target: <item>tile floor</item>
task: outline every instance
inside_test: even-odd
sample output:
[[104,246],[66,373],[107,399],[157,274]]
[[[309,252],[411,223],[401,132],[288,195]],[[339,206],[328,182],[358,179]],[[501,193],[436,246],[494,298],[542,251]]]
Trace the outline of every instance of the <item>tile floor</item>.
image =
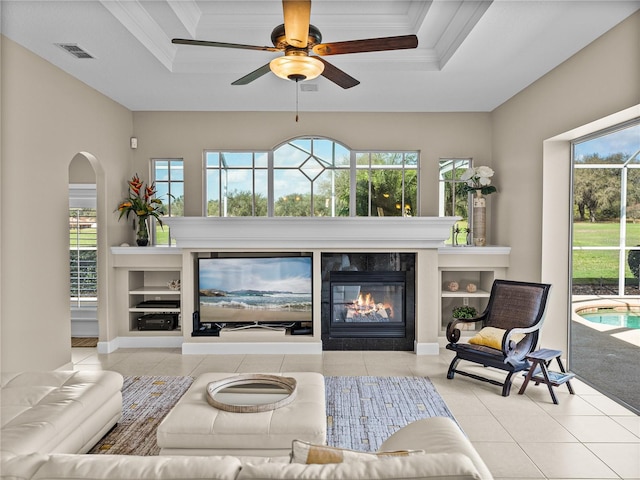
[[[321,355],[182,355],[179,349],[121,349],[111,354],[97,354],[95,348],[74,348],[71,353],[75,369],[109,369],[128,375],[196,375],[209,371],[248,372],[316,371],[328,376],[355,375],[390,376],[428,376],[435,385],[452,412],[497,479],[640,479],[640,417],[577,380],[572,381],[576,395],[569,395],[565,385],[556,389],[560,405],[554,405],[545,386],[530,384],[524,396],[517,393],[523,380],[520,376],[515,380],[510,397],[501,397],[499,387],[460,376],[447,381],[446,373],[452,353],[443,349],[439,356],[418,356],[410,352],[325,352]],[[463,362],[459,366],[466,370],[481,369],[485,375],[489,370]]]

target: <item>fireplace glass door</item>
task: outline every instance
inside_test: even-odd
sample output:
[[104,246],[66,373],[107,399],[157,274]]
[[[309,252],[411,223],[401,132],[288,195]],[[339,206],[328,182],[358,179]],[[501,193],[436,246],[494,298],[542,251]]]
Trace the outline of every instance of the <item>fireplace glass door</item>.
[[330,303],[332,315],[330,326],[330,336],[335,337],[403,337],[405,333],[405,289],[404,272],[334,272],[331,277]]

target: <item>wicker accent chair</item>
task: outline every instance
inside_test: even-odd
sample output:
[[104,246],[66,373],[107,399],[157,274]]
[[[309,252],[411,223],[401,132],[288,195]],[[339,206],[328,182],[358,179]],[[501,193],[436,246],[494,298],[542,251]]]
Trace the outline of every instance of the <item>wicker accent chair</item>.
[[[455,319],[448,324],[446,332],[448,343],[446,348],[457,353],[449,367],[447,378],[453,380],[455,373],[503,387],[502,396],[508,397],[514,373],[529,369],[529,362],[525,357],[537,347],[550,285],[544,284],[503,280],[494,280],[487,307],[480,316],[468,319]],[[478,344],[458,343],[461,333],[457,325],[470,322],[481,322],[482,327],[493,327],[505,330],[500,349]],[[502,382],[456,369],[461,359],[508,372],[505,380]],[[524,334],[523,338],[516,342],[513,337],[520,337]]]

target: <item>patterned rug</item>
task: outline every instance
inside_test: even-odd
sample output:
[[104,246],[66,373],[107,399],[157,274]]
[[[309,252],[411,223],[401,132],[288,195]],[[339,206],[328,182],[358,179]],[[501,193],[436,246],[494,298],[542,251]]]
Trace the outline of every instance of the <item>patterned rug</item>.
[[363,451],[376,451],[383,441],[400,428],[418,419],[436,416],[454,417],[430,380],[424,377],[386,377],[360,376],[358,377],[325,377],[327,412],[327,442],[331,445]]
[[[386,438],[403,426],[417,419],[434,416],[453,416],[429,379],[424,377],[325,377],[327,412],[327,444],[364,451],[375,451]],[[123,416],[120,422],[99,442],[87,453],[96,454],[156,455],[160,452],[156,444],[156,429],[161,421],[193,382],[193,377],[149,376],[126,376],[123,387]]]

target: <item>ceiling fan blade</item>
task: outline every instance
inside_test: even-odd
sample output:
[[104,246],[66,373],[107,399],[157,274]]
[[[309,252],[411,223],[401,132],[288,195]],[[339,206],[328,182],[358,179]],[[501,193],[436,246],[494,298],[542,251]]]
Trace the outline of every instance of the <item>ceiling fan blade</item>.
[[311,0],[282,0],[283,8],[285,31],[286,40],[289,45],[298,48],[306,48],[308,44],[311,4]]
[[171,40],[173,44],[191,45],[200,46],[219,47],[230,48],[243,49],[264,51],[277,52],[281,50],[275,47],[249,45],[230,43],[198,40],[186,39],[175,38]]
[[268,62],[267,64],[259,68],[248,74],[233,82],[232,85],[245,85],[253,81],[270,72],[270,65]]
[[386,37],[358,40],[318,44],[313,47],[313,52],[321,56],[330,55],[381,51],[407,49],[417,48],[418,44],[418,40],[416,35],[404,35],[402,36]]
[[352,88],[360,83],[358,80],[352,77],[342,70],[336,67],[322,58],[318,57],[318,61],[319,60],[323,63],[325,67],[321,75],[333,82],[344,89]]

